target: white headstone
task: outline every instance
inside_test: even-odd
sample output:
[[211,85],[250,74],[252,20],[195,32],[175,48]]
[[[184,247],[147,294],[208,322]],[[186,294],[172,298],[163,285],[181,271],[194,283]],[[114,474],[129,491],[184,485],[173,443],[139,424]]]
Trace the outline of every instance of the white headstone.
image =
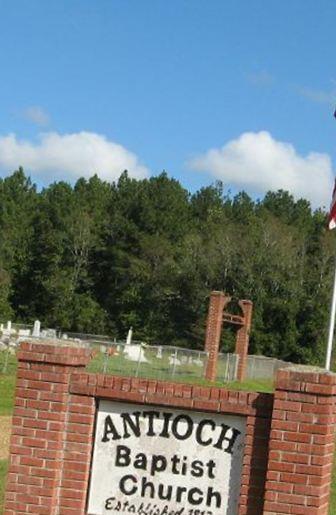
[[35,337],[40,337],[40,334],[41,324],[39,320],[36,320],[34,323],[33,331],[32,336]]
[[117,402],[101,400],[98,409],[89,497],[88,514],[97,515],[128,513],[133,514],[152,513],[172,515],[185,515],[199,513],[218,515],[237,515],[241,480],[246,418],[241,416],[213,413],[188,412],[152,406],[148,413],[148,407]]
[[203,366],[204,363],[203,362],[200,356],[200,353],[199,353],[197,358],[193,360],[193,362],[195,365],[200,367]]
[[[56,330],[52,328],[48,328],[47,330],[46,328],[46,338],[55,339],[56,339],[57,335],[56,334]],[[78,338],[77,341],[80,341]],[[77,340],[75,339],[74,339],[75,341]]]
[[21,337],[26,337],[30,336],[30,330],[28,329],[19,329],[18,334],[19,339]]
[[7,331],[11,332],[11,325],[12,325],[11,321],[7,321],[7,329],[6,327]]
[[181,365],[181,361],[174,355],[171,355],[169,358],[169,365],[177,365],[177,366]]
[[126,341],[126,345],[130,345],[132,341],[132,337],[133,331],[131,326],[130,329],[129,329]]
[[130,344],[125,346],[124,351],[124,355],[127,360],[143,363],[148,363],[148,361],[145,356],[144,350],[140,345],[136,345]]
[[157,359],[162,359],[162,348],[161,346],[159,347],[158,348],[156,356]]

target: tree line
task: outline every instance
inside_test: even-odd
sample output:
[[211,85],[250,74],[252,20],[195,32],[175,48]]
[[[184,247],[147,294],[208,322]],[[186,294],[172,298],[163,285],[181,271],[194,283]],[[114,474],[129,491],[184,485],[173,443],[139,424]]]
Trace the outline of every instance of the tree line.
[[[223,290],[235,299],[246,298],[254,302],[250,352],[305,363],[323,362],[328,321],[334,260],[335,236],[326,230],[326,213],[321,210],[312,210],[308,201],[301,199],[297,201],[286,191],[268,192],[262,200],[254,201],[244,191],[232,196],[224,193],[222,184],[218,182],[191,194],[176,180],[168,177],[165,173],[143,180],[131,179],[125,171],[115,183],[103,182],[96,175],[87,180],[81,177],[73,186],[65,182],[56,182],[39,191],[21,168],[0,181],[0,319],[31,323],[35,319],[41,320],[44,326],[66,330],[124,337],[132,325],[135,338],[146,341],[202,349],[210,290]],[[232,351],[234,338],[231,329],[224,327],[221,345],[223,351]],[[230,308],[233,312],[236,308],[234,301]]]

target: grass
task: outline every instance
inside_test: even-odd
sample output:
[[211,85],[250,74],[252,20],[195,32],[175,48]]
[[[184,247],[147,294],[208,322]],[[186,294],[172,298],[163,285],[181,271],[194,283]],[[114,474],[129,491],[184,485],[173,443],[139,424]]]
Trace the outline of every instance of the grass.
[[334,456],[333,474],[332,478],[331,491],[330,502],[329,511],[329,515],[334,515],[336,512],[336,453]]
[[[17,364],[15,356],[11,355],[5,357],[6,352],[0,352],[0,416],[6,416],[11,415],[13,407],[14,399],[14,394],[16,375],[16,370]],[[6,372],[2,373],[4,365],[6,361]]]
[[247,391],[252,391],[270,393],[274,392],[274,383],[270,380],[263,380],[247,380],[243,382],[234,381],[223,384],[220,386],[225,386],[225,388]]
[[15,375],[0,375],[0,416],[7,416],[11,415],[13,408],[14,401],[15,379]]
[[[7,354],[7,352],[0,352],[0,416],[10,416],[12,413],[14,401],[14,395],[17,363],[15,356]],[[8,464],[8,460],[0,460],[0,515],[3,511],[4,493],[6,481],[7,470]],[[5,372],[3,371],[5,366]]]
[[4,493],[5,488],[7,471],[8,461],[6,460],[0,460],[0,515],[3,511]]

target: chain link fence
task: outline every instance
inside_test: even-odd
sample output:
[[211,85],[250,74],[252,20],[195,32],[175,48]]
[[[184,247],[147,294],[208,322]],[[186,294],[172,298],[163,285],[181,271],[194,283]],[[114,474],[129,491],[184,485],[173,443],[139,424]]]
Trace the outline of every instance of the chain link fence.
[[246,379],[257,380],[272,380],[275,378],[277,370],[280,368],[285,368],[292,365],[292,363],[283,361],[278,359],[257,355],[248,355],[246,377]]
[[[167,380],[173,380],[191,382],[195,381],[200,382],[204,380],[207,361],[207,353],[203,351],[193,350],[171,346],[150,345],[134,340],[130,344],[126,344],[126,340],[118,341],[106,335],[102,335],[57,331],[53,329],[43,329],[40,334],[42,339],[46,338],[77,341],[92,349],[94,356],[88,366],[88,370],[101,373]],[[16,348],[23,339],[33,339],[33,325],[12,323],[10,329],[3,324],[0,325],[0,373],[9,373],[15,358]],[[273,358],[255,355],[248,355],[246,379],[253,380],[273,380],[278,369],[290,366],[290,363]],[[236,380],[237,370],[239,357],[234,353],[220,354],[218,355],[217,374],[217,381],[223,383]]]
[[201,381],[204,377],[207,360],[207,352],[185,349],[172,346],[156,346],[134,343],[126,345],[125,343],[115,342],[107,345],[97,343],[92,345],[93,349],[96,354],[88,367],[90,371],[110,374],[123,375],[156,379],[174,380],[192,382],[196,379]]
[[233,381],[237,378],[237,373],[239,357],[237,354],[229,354],[231,353],[223,354],[220,353],[218,356],[217,369],[217,381],[224,382]]
[[[134,343],[127,345],[123,342],[104,343],[91,341],[89,346],[93,349],[95,356],[87,368],[92,372],[167,380],[194,381],[202,382],[204,380],[207,361],[207,352],[169,346],[153,346],[142,343]],[[293,364],[279,359],[256,355],[248,355],[246,379],[251,380],[273,380],[278,369],[287,367]],[[232,353],[220,354],[218,355],[217,370],[217,381],[223,383],[236,380],[239,356]]]

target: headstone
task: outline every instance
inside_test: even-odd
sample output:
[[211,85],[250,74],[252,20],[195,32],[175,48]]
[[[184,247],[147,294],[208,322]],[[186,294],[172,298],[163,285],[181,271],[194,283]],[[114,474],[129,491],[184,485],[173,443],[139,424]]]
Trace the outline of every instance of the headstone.
[[169,365],[173,365],[177,366],[181,365],[181,363],[180,359],[178,359],[175,355],[171,355],[169,358]]
[[125,358],[128,360],[143,363],[148,363],[148,361],[145,356],[144,350],[140,345],[136,345],[130,344],[125,346],[124,351]]
[[[57,338],[56,331],[57,330],[53,329],[47,328],[49,329],[45,329],[40,332],[40,336],[41,338],[50,339],[55,339]],[[71,339],[74,341],[76,341],[76,339]],[[80,341],[79,339],[78,341]]]
[[132,337],[133,331],[131,326],[130,329],[129,329],[126,341],[126,345],[130,345],[132,341]]
[[39,320],[36,320],[34,323],[33,331],[32,336],[35,337],[40,337],[40,332],[41,324]]
[[[56,339],[57,335],[56,334],[56,330],[51,328],[49,328],[45,330],[45,338],[54,339]],[[79,339],[78,341],[80,341]]]
[[7,321],[7,329],[6,327],[7,331],[11,332],[11,325],[12,325],[11,321]]
[[101,515],[107,513],[118,514],[127,501],[128,513],[140,514],[146,506],[146,513],[195,515],[197,506],[197,512],[215,515],[237,515],[238,509],[243,458],[246,418],[242,416],[212,413],[189,412],[157,407],[152,407],[149,417],[148,407],[104,400],[100,400],[98,411],[90,486],[88,512],[92,515]]
[[200,356],[200,353],[197,358],[193,360],[193,363],[197,366],[202,367],[204,364]]
[[156,356],[157,359],[162,359],[162,348],[161,346],[159,347],[158,348]]
[[19,339],[21,337],[26,337],[30,336],[30,330],[28,329],[19,329],[18,331],[18,335]]

